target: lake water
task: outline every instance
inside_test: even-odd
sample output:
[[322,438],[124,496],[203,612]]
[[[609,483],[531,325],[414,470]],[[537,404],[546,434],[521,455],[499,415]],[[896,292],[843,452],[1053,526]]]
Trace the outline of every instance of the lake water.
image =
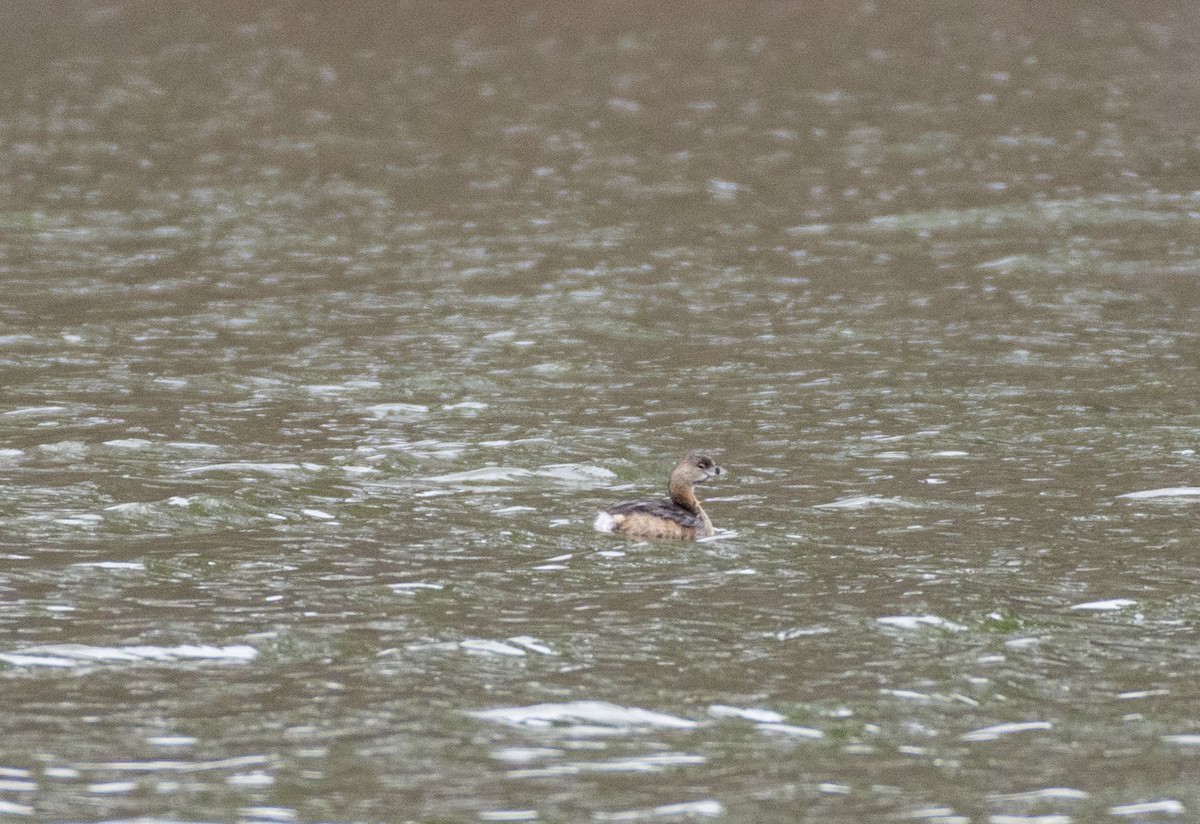
[[[32,821],[569,822],[1188,822],[1200,818],[1200,412],[1200,12],[1194,4],[854,4],[108,3],[15,4],[0,13],[5,47],[0,113],[0,558],[0,817]],[[673,460],[693,447],[709,451],[729,472],[700,493],[721,534],[701,543],[628,543],[590,528],[599,507],[662,490]]]

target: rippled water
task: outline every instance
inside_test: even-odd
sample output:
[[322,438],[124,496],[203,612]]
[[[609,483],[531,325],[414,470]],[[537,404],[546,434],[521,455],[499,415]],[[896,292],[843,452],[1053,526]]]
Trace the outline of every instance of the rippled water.
[[[1185,822],[1200,816],[1198,561],[1200,337],[1200,92],[1193,79],[1200,19],[1190,6],[978,9],[930,3],[872,6],[598,4],[510,8],[421,2],[399,6],[95,4],[9,10],[0,153],[0,479],[0,816],[43,821],[674,821]],[[590,529],[598,507],[661,489],[677,455],[700,446],[730,471],[701,495],[721,534],[698,544],[628,543]]]

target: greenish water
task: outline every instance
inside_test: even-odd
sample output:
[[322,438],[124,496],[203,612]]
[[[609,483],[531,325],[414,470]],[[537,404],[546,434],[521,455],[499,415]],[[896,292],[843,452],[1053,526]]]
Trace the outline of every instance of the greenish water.
[[[1200,441],[1200,165],[1196,11],[1186,6],[1115,10],[1084,5],[994,12],[924,3],[837,7],[605,4],[583,7],[424,4],[154,6],[81,4],[2,11],[11,42],[0,106],[0,481],[0,815],[38,821],[673,821],[1186,822],[1197,817]],[[730,471],[701,495],[721,535],[698,544],[626,543],[590,529],[601,506],[660,490],[676,457],[699,446]]]

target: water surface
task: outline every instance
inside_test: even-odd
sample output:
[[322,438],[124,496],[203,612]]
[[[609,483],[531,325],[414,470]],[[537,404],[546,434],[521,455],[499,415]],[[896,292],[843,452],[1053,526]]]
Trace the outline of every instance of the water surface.
[[[12,43],[0,105],[0,379],[0,516],[0,812],[17,820],[360,821],[1185,822],[1200,814],[1196,531],[1200,310],[1197,13],[1183,4],[1121,11],[1085,4],[992,11],[943,4],[698,7],[611,3],[583,7],[415,4],[154,6],[80,3],[3,12]],[[598,507],[661,489],[677,455],[699,446],[730,471],[701,495],[722,534],[700,544],[626,543],[590,530]]]

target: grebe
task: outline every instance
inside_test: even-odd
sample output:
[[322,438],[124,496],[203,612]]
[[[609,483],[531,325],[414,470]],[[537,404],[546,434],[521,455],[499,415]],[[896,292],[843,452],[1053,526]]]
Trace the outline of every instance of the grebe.
[[594,525],[596,530],[636,539],[661,539],[690,540],[713,535],[715,531],[711,521],[695,496],[694,485],[724,473],[709,456],[694,452],[681,459],[671,472],[668,489],[670,500],[647,498],[617,504],[598,514]]

